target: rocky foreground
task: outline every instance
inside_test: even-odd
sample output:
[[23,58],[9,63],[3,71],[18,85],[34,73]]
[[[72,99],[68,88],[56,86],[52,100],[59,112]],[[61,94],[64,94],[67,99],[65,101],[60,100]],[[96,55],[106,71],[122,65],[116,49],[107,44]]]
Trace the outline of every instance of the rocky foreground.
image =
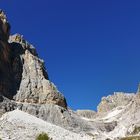
[[20,34],[10,35],[10,29],[11,27],[4,12],[0,9],[0,118],[0,137],[3,140],[34,140],[37,135],[41,132],[45,132],[54,140],[121,140],[125,140],[128,136],[131,140],[135,138],[140,139],[140,89],[135,93],[126,93],[118,92],[111,95],[107,97],[103,97],[100,104],[98,106],[97,112],[89,110],[80,110],[74,111],[69,108],[66,101],[65,97],[60,93],[56,87],[50,80],[47,72],[44,66],[44,61],[40,59],[37,53],[35,48],[28,42]]
[[67,130],[60,127],[47,122],[26,113],[19,110],[14,110],[14,111],[4,114],[0,119],[1,126],[0,129],[0,134],[2,137],[2,139],[9,140],[7,139],[14,140],[35,140],[35,139],[38,135],[39,134],[43,132],[46,132],[49,136],[51,138],[54,140],[92,140],[89,136],[84,134],[85,133],[80,133],[78,134]]

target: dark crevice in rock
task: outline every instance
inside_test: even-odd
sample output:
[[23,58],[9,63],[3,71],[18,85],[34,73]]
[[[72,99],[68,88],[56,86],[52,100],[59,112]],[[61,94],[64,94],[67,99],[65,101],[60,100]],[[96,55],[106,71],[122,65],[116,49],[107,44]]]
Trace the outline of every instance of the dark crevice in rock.
[[[10,99],[13,99],[13,96],[16,95],[17,91],[19,88],[22,77],[23,67],[20,56],[24,52],[21,45],[19,44],[8,44],[8,46],[2,46],[0,43],[0,55],[1,53],[0,62],[0,94],[1,94]],[[8,48],[8,49],[5,48],[9,47]],[[5,54],[5,58],[4,56]]]
[[18,90],[19,90],[20,84],[22,79],[23,65],[24,62],[23,61],[21,58],[21,56],[24,52],[24,50],[20,44],[16,43],[12,43],[10,44],[11,48],[11,57],[12,71],[12,75],[14,83],[14,88],[13,88],[14,90],[12,96],[12,97],[16,95]]

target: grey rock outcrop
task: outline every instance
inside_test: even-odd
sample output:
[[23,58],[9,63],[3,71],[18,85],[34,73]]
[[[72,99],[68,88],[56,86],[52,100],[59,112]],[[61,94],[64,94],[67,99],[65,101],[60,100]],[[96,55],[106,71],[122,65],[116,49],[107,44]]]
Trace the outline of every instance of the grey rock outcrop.
[[76,112],[79,116],[84,117],[90,119],[92,119],[96,117],[97,113],[97,112],[89,110],[77,110]]
[[133,93],[127,93],[119,92],[115,92],[114,95],[110,95],[106,97],[103,97],[100,103],[100,105],[99,103],[97,110],[98,108],[98,113],[108,112],[108,111],[112,110],[112,109],[117,107],[120,106],[124,106],[131,102],[135,96],[135,94]]
[[83,131],[87,132],[90,130],[95,129],[95,126],[90,123],[89,123],[81,118],[73,111],[69,109],[67,109],[57,105],[48,103],[44,104],[26,103],[20,102],[16,102],[2,96],[0,98],[0,115],[1,117],[4,113],[15,110],[16,109],[21,110],[39,118],[50,123],[54,124],[58,126],[60,126],[68,130],[70,130],[74,132],[79,132]]
[[[14,99],[19,102],[35,103],[42,104],[49,103],[56,104],[58,105],[66,108],[67,106],[66,100],[65,99],[63,95],[58,91],[56,87],[53,83],[49,81],[48,75],[44,66],[44,61],[39,58],[36,51],[34,47],[27,42],[23,37],[17,34],[15,35],[10,37],[9,41],[13,50],[13,51],[16,55],[19,54],[19,55],[14,57],[15,62],[14,62],[16,65],[20,63],[22,68],[19,68],[22,70],[15,71],[16,74],[18,79],[21,77],[20,81],[20,85],[16,94],[13,98]],[[15,52],[19,49],[16,47],[20,47],[19,53]],[[17,76],[20,74],[22,73],[22,76]]]

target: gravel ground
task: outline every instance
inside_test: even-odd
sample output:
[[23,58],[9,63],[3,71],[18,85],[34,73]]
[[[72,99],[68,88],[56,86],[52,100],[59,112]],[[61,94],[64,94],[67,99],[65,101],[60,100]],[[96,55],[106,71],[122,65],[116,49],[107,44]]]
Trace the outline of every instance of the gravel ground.
[[46,122],[40,119],[26,113],[19,110],[14,110],[14,111],[4,114],[0,119],[0,136],[2,139],[3,140],[35,140],[36,136],[42,132],[46,132],[49,136],[51,138],[54,140],[91,140],[93,139],[89,136],[81,133],[82,134],[79,134],[66,130],[62,128]]

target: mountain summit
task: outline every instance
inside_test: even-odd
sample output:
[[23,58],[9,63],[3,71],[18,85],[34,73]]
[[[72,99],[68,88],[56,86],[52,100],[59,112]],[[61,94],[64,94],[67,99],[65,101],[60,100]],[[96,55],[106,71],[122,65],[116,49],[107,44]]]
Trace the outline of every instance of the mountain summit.
[[140,97],[139,99],[140,91],[140,87],[139,85],[137,93],[130,93],[116,92],[112,95],[107,96],[102,98],[101,102],[98,106],[97,112],[89,110],[80,110],[74,111],[69,108],[66,101],[65,97],[61,94],[53,83],[49,79],[49,77],[44,65],[44,61],[40,59],[37,53],[35,48],[29,42],[25,40],[23,36],[19,34],[11,35],[10,30],[11,27],[4,12],[0,9],[0,118],[0,137],[3,140],[35,140],[36,136],[42,131],[47,133],[54,140],[123,140],[133,140],[135,139],[140,140]]

